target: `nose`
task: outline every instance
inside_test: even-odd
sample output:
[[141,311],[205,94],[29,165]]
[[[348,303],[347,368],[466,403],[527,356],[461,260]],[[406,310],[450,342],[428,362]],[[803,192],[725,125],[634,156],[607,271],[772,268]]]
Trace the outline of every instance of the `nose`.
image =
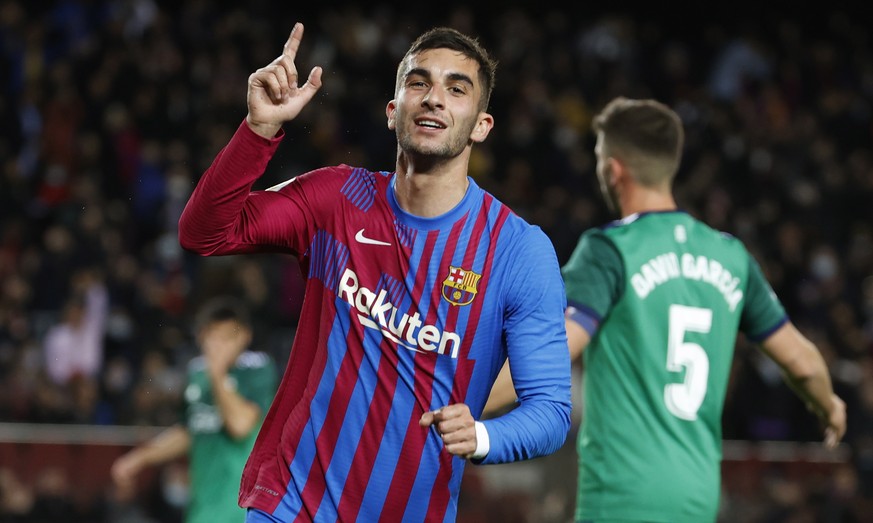
[[433,85],[429,90],[422,100],[422,105],[432,109],[437,107],[442,108],[444,107],[444,98],[445,94],[442,88],[437,85]]

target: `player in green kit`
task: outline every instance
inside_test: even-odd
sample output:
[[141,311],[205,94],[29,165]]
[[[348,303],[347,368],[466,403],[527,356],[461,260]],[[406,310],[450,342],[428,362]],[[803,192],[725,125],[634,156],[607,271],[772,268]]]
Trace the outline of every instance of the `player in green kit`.
[[196,322],[197,341],[202,354],[189,362],[186,388],[184,392],[185,408],[183,423],[167,428],[153,439],[121,456],[114,463],[111,471],[113,479],[120,484],[132,481],[146,467],[159,465],[187,456],[189,465],[190,497],[185,513],[185,523],[238,523],[245,520],[245,510],[239,507],[237,501],[242,471],[253,446],[258,430],[276,391],[278,377],[275,362],[267,353],[248,350],[253,335],[246,310],[231,298],[219,298],[211,301],[199,312]]
[[[675,111],[656,101],[616,98],[594,120],[598,180],[607,204],[623,218],[603,227],[586,231],[562,271],[568,300],[565,320],[571,357],[583,356],[583,419],[577,443],[579,466],[576,518],[578,522],[636,521],[643,522],[699,523],[716,521],[719,505],[722,446],[721,417],[736,339],[740,330],[782,368],[785,380],[822,422],[826,447],[835,448],[846,430],[845,403],[834,394],[827,367],[817,348],[794,327],[755,260],[737,238],[716,230],[676,208],[671,186],[680,162],[684,138],[682,123]],[[507,368],[493,388],[486,413],[502,408],[515,398]]]

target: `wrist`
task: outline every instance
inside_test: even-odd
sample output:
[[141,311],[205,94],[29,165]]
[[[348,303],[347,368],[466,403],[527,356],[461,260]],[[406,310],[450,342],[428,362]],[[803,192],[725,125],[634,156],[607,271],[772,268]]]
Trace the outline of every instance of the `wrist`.
[[473,459],[480,459],[486,457],[490,449],[490,440],[485,424],[477,420],[474,424],[476,435],[476,449],[470,457]]
[[250,114],[246,118],[246,122],[250,130],[259,136],[268,140],[274,139],[281,129],[281,124],[256,122],[252,118]]
[[223,386],[227,376],[227,371],[223,369],[215,368],[209,368],[208,373],[209,377],[212,382],[214,387]]

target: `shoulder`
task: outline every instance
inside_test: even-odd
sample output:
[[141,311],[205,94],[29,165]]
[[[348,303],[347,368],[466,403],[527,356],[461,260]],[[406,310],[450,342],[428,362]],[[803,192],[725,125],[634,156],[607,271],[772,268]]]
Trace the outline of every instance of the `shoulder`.
[[699,220],[694,219],[694,223],[698,233],[708,235],[714,243],[737,252],[748,255],[748,250],[743,241],[736,236],[728,232],[717,229]]
[[605,249],[615,251],[619,249],[615,239],[621,236],[627,229],[622,227],[621,221],[615,221],[599,226],[594,226],[584,231],[580,236],[577,245],[577,250],[583,250],[587,251],[594,250],[596,251]]
[[590,228],[582,233],[574,249],[562,270],[565,273],[574,271],[580,268],[588,269],[595,266],[600,267],[609,267],[618,268],[624,264],[624,258],[619,244],[615,240],[615,233],[618,229],[611,229],[615,225],[612,223]]
[[728,232],[722,231],[715,229],[711,229],[713,233],[716,237],[720,241],[728,245],[734,246],[743,250],[747,250],[745,245],[741,239]]
[[240,355],[235,364],[236,367],[240,369],[256,369],[274,366],[273,360],[270,355],[265,352],[259,351],[246,351]]
[[187,370],[189,374],[200,372],[204,372],[206,368],[206,358],[202,355],[197,355],[189,360],[187,366]]
[[579,244],[581,245],[600,244],[598,245],[606,244],[614,246],[623,239],[637,234],[639,227],[639,215],[634,215],[626,218],[609,221],[601,225],[592,227],[583,232],[580,238]]
[[[502,212],[506,214],[505,220],[501,228],[500,237],[506,240],[505,245],[514,250],[519,250],[534,257],[539,254],[554,254],[554,246],[551,240],[539,225],[531,223],[504,204],[495,199],[495,203],[499,205]],[[517,258],[525,258],[524,255]]]
[[498,235],[497,244],[498,255],[495,259],[495,264],[502,265],[512,272],[526,273],[535,271],[541,274],[545,272],[553,272],[559,275],[559,265],[556,251],[551,239],[539,225],[530,223],[510,209]]
[[548,240],[548,238],[539,226],[530,222],[490,192],[482,188],[477,186],[477,190],[482,193],[481,203],[487,210],[491,223],[500,223],[500,234],[515,239],[529,239],[533,241]]
[[310,187],[323,187],[341,190],[345,187],[350,191],[370,186],[374,187],[379,183],[386,183],[390,177],[390,173],[383,171],[370,171],[361,167],[356,167],[345,164],[321,167],[288,179],[267,189],[268,191],[285,192],[296,185]]

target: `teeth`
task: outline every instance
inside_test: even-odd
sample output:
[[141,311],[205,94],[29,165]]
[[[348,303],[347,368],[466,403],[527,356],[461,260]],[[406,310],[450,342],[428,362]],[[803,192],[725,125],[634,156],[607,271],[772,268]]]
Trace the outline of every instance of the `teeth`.
[[418,121],[418,125],[427,127],[436,128],[442,128],[442,125],[439,124],[435,122],[426,120]]

